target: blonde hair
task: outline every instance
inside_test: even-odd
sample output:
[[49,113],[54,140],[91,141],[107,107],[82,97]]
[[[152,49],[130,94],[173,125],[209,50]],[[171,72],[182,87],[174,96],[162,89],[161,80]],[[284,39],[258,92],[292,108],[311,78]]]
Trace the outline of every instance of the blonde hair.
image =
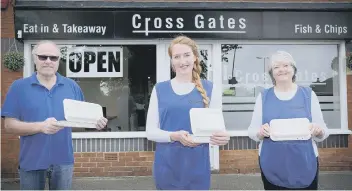
[[193,53],[196,57],[196,61],[195,61],[192,73],[192,82],[195,83],[197,89],[200,93],[203,99],[204,106],[207,107],[205,108],[209,107],[209,98],[208,98],[205,90],[200,80],[200,75],[202,71],[201,65],[200,64],[198,48],[197,44],[191,39],[185,36],[179,36],[175,38],[174,38],[168,48],[168,53],[170,58],[172,59],[172,47],[177,44],[181,44],[189,46],[192,50]]

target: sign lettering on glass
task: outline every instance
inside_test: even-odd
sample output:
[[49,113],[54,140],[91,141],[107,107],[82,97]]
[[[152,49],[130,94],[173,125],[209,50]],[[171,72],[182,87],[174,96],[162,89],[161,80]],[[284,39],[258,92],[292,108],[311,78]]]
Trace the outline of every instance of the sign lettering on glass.
[[100,78],[101,77],[123,77],[123,64],[122,53],[123,51],[121,47],[74,47],[67,49],[66,59],[66,63],[67,77],[77,78],[94,77]]

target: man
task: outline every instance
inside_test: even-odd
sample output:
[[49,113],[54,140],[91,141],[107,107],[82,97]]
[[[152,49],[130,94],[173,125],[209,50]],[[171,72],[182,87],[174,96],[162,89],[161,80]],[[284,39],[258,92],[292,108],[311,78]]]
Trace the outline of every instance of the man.
[[[2,115],[5,119],[5,129],[9,132],[16,134],[20,136],[20,150],[19,165],[20,185],[21,189],[42,190],[45,188],[46,177],[49,179],[49,189],[58,189],[62,190],[71,189],[74,159],[72,141],[71,128],[65,128],[54,125],[56,121],[65,120],[63,106],[63,101],[65,98],[83,101],[84,99],[83,93],[77,83],[70,79],[62,76],[57,72],[59,64],[60,55],[60,51],[57,45],[50,41],[40,41],[34,48],[32,52],[33,59],[37,70],[32,76],[14,81],[9,90],[2,108]],[[97,122],[96,127],[99,130],[105,127],[108,119],[102,118]]]

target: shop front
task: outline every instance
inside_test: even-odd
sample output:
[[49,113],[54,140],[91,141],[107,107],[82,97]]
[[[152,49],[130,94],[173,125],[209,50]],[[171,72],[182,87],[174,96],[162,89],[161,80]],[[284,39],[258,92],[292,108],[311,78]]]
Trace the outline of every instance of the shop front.
[[258,172],[257,157],[257,144],[248,138],[247,129],[250,123],[256,97],[261,90],[272,85],[267,69],[271,54],[278,50],[284,50],[292,54],[297,63],[297,84],[312,87],[318,96],[323,114],[331,135],[327,140],[318,145],[322,150],[343,149],[351,151],[351,144],[348,120],[348,102],[350,108],[352,99],[348,98],[346,76],[346,52],[351,51],[352,29],[352,11],[283,10],[247,9],[238,10],[160,9],[123,9],[73,8],[69,9],[49,8],[24,8],[18,7],[15,11],[15,28],[16,38],[24,43],[24,53],[26,64],[24,68],[24,78],[29,76],[35,71],[31,53],[33,46],[40,40],[52,40],[59,45],[62,55],[60,62],[59,73],[76,81],[84,92],[86,101],[100,104],[103,108],[104,114],[109,120],[107,127],[102,131],[93,131],[89,129],[74,129],[73,140],[76,159],[75,172],[77,176],[150,175],[155,144],[146,139],[145,126],[149,100],[153,86],[158,82],[168,80],[173,77],[167,50],[171,39],[179,34],[183,34],[195,39],[199,46],[203,71],[201,77],[210,80],[220,88],[214,99],[221,100],[226,126],[232,136],[229,144],[222,147],[211,146],[211,161],[213,170],[226,173],[237,172]]

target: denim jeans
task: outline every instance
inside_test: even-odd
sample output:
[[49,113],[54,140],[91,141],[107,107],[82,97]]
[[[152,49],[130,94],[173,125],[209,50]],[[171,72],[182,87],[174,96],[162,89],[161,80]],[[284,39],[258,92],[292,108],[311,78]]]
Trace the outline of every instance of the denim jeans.
[[46,179],[48,179],[49,186],[49,190],[70,190],[72,185],[73,167],[73,165],[51,165],[48,169],[44,170],[40,170],[26,171],[19,169],[20,181],[20,189],[23,190],[43,190],[45,189]]

